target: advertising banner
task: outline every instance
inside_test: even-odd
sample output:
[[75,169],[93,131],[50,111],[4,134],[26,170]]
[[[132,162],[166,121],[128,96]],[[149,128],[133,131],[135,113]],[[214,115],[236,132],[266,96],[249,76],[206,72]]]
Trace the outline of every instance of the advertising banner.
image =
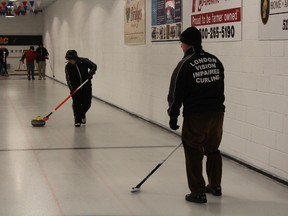
[[178,41],[181,33],[182,31],[182,0],[152,0],[151,8],[152,14],[151,13],[152,21],[151,38],[152,42],[161,42]]
[[259,40],[287,40],[288,38],[288,0],[260,0],[259,17]]
[[203,42],[233,41],[238,41],[242,39],[242,29],[241,16],[242,0],[192,0],[192,7],[191,26],[195,26],[201,31],[202,35]]
[[125,44],[130,45],[134,45],[145,44],[146,35],[145,20],[145,16],[146,12],[145,10],[146,0],[125,0],[125,5],[124,32],[124,36]]

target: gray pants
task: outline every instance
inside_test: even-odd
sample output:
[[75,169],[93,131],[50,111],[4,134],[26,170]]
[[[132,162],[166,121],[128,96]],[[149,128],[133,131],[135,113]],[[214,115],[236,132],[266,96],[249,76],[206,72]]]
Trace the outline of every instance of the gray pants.
[[39,79],[45,78],[46,66],[46,61],[39,61],[38,63],[38,67]]

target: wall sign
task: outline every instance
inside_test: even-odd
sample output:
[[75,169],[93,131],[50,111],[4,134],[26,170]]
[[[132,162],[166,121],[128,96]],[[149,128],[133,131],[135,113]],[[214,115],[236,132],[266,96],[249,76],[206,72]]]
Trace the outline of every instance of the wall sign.
[[125,44],[132,45],[134,45],[145,44],[146,40],[146,35],[145,20],[146,18],[145,13],[146,15],[145,9],[146,1],[144,0],[125,0],[124,23],[124,36]]
[[259,17],[259,39],[262,40],[283,40],[288,39],[288,0],[260,0]]
[[235,0],[231,1],[223,0],[192,0],[192,5],[191,26],[197,27],[201,31],[202,35],[203,42],[229,41],[238,41],[242,39],[242,31],[241,16],[242,0]]
[[30,36],[24,35],[26,36],[16,36],[14,35],[10,36],[0,35],[0,45],[34,45],[40,45],[38,44],[42,43],[42,35],[38,35],[34,36],[35,35]]
[[181,38],[179,38],[182,31],[182,0],[152,0],[151,9],[152,14],[151,15],[152,19],[151,22],[152,26],[151,31],[151,41],[154,42],[162,42],[177,41]]

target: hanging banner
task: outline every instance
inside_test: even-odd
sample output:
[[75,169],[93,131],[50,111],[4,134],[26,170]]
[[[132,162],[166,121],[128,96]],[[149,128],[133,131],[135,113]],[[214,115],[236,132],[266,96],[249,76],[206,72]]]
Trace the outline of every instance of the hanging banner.
[[[35,1],[33,0],[31,1],[2,1],[0,5],[0,16],[5,16],[8,14],[17,15],[15,16],[25,15],[28,13],[34,12],[36,10],[37,12]],[[38,8],[41,2],[38,2]]]
[[27,5],[27,1],[22,1],[23,6],[25,7]]
[[182,0],[152,0],[151,9],[152,14],[151,15],[152,20],[151,39],[152,42],[162,42],[177,41],[180,39],[180,35],[182,31]]
[[146,12],[145,10],[146,0],[125,0],[125,5],[124,36],[125,44],[132,45],[134,45],[145,44],[146,40],[145,41],[146,38],[145,17]]
[[259,40],[287,40],[288,38],[288,0],[260,0],[259,17],[259,29],[258,27],[259,33]]
[[192,7],[191,26],[195,26],[201,31],[202,35],[203,42],[209,42],[238,41],[242,39],[242,29],[241,16],[242,0],[235,0],[231,1],[223,0],[192,0]]

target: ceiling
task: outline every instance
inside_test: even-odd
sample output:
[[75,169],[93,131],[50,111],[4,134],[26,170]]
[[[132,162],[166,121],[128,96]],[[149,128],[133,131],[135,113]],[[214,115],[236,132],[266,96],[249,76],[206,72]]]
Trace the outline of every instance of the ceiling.
[[46,8],[54,2],[57,0],[41,0],[40,6],[36,9],[41,10],[45,10],[45,8]]

